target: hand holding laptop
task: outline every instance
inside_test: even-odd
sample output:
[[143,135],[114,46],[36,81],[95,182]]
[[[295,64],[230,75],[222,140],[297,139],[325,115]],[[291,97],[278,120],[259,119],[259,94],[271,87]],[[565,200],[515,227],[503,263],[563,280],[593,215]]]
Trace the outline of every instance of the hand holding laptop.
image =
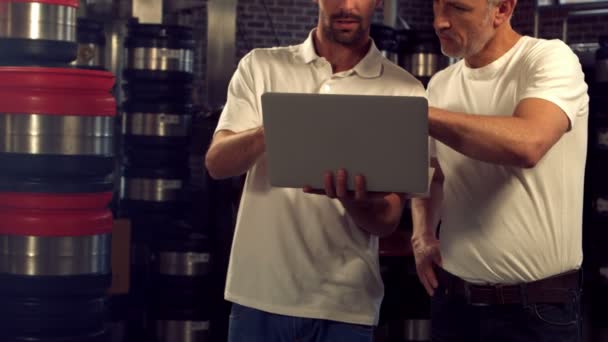
[[[348,190],[348,172],[344,169],[339,169],[334,173],[330,171],[326,172],[323,177],[324,189],[314,189],[308,185],[304,186],[303,191],[310,194],[326,195],[327,196],[334,199],[339,199],[344,205],[351,205],[366,206],[371,201],[383,198],[389,194],[385,192],[368,192],[366,184],[366,179],[364,175],[356,175],[354,178],[354,191]],[[405,197],[405,194],[400,194],[401,196]]]

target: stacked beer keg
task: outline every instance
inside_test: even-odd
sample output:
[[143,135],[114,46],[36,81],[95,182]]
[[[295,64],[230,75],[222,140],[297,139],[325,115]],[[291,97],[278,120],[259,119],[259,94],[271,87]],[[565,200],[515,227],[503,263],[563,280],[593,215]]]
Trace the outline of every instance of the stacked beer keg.
[[185,220],[189,202],[189,155],[193,109],[192,103],[194,42],[192,29],[186,27],[139,23],[133,20],[128,27],[129,31],[125,44],[127,54],[124,91],[127,99],[123,106],[122,132],[123,136],[123,170],[121,182],[121,213],[132,221],[132,267],[131,306],[141,313],[129,327],[131,334],[162,342],[208,341],[209,321],[205,286],[208,282],[210,256],[206,238],[197,233]]
[[77,47],[76,36],[76,0],[0,0],[0,129],[4,138],[0,142],[0,301],[1,341],[52,341],[73,342],[106,341],[108,334],[104,323],[106,292],[111,280],[110,269],[112,214],[107,208],[112,196],[113,180],[113,120],[116,113],[116,103],[110,92],[115,79],[111,73],[97,70],[86,70],[70,67],[69,63],[76,58]]
[[191,29],[181,27],[150,24],[140,24],[134,22],[129,24],[129,35],[124,43],[127,49],[128,61],[124,76],[127,81],[125,88],[127,99],[123,106],[124,170],[122,180],[123,185],[122,200],[124,212],[135,222],[140,218],[148,218],[150,214],[168,218],[179,217],[184,205],[184,195],[188,177],[188,146],[190,138],[192,111],[192,102],[191,97],[193,74],[193,55],[194,43]]

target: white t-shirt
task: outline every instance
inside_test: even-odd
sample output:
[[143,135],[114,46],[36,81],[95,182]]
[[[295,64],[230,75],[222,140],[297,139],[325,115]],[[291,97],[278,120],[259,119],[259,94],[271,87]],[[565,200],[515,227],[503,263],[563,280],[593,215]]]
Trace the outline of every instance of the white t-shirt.
[[[229,301],[268,312],[299,317],[326,319],[350,323],[372,325],[377,323],[380,304],[383,296],[383,287],[378,264],[378,239],[356,226],[339,201],[322,196],[306,194],[300,189],[274,188],[269,185],[265,155],[263,155],[248,172],[237,220],[228,273],[225,297]],[[262,125],[261,96],[264,92],[280,92],[425,96],[424,88],[414,77],[385,59],[373,44],[368,53],[352,70],[333,74],[331,64],[316,54],[311,35],[303,44],[294,46],[253,50],[241,60],[229,86],[228,100],[216,129],[238,132]],[[289,108],[285,108],[285,115],[289,115]],[[309,138],[314,139],[314,131]]]
[[587,87],[578,57],[560,40],[545,40],[523,37],[506,54],[485,67],[474,69],[467,67],[463,60],[439,73],[431,80],[427,92],[430,105],[447,110],[472,114],[511,116],[520,101],[527,98],[545,99],[559,106],[568,116],[571,127],[533,169],[504,166],[474,160],[436,141],[436,151],[439,162],[445,174],[444,197],[441,214],[442,221],[440,236],[443,265],[446,270],[471,282],[507,284],[532,281],[579,268],[582,262],[582,213],[584,174],[587,144],[588,106]]

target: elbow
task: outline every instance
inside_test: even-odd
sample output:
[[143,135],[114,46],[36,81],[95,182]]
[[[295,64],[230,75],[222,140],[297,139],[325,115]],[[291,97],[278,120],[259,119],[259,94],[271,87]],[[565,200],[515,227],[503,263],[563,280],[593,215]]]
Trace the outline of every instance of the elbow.
[[204,161],[207,172],[210,177],[215,180],[220,180],[226,178],[221,172],[221,170],[218,164],[218,154],[214,149],[210,149],[207,153],[205,157],[205,161]]
[[520,151],[516,156],[516,163],[519,167],[527,169],[531,169],[535,167],[540,161],[544,156],[546,152],[539,144],[531,144],[531,146]]

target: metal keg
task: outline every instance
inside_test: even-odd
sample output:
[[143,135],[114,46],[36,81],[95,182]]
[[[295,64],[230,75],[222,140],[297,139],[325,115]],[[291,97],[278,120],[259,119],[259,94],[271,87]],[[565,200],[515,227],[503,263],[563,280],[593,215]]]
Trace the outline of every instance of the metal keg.
[[207,237],[194,231],[192,226],[184,221],[174,221],[165,227],[163,231],[157,233],[153,249],[153,264],[151,281],[154,301],[153,301],[150,315],[154,325],[154,331],[159,342],[209,342],[211,303],[211,260],[210,245]]
[[144,168],[131,166],[127,166],[121,179],[121,199],[126,212],[131,216],[153,212],[175,215],[182,211],[189,172],[186,165],[181,168]]
[[370,35],[378,49],[382,54],[385,57],[394,63],[398,65],[398,57],[397,53],[398,43],[395,29],[389,26],[381,24],[375,23],[370,25]]
[[122,124],[122,130],[124,137],[125,144],[156,147],[160,146],[175,147],[181,146],[185,149],[189,142],[192,126],[192,105],[185,103],[159,103],[127,102],[123,107],[124,112]]
[[193,99],[193,84],[188,82],[149,82],[132,80],[123,85],[123,90],[130,103],[166,102],[164,103],[192,103]]
[[174,221],[165,228],[163,232],[158,234],[154,249],[154,273],[160,276],[193,278],[198,277],[204,277],[208,276],[211,270],[211,266],[210,248],[208,238],[204,235],[194,232],[192,226],[184,221]]
[[443,55],[441,51],[441,45],[434,31],[414,31],[413,40],[406,53],[402,54],[399,64],[413,75],[421,80],[425,86],[433,75],[438,71],[446,67],[449,63],[449,58]]
[[105,297],[87,296],[63,297],[27,297],[1,296],[0,317],[3,323],[3,329],[0,334],[4,336],[3,341],[36,341],[45,342],[64,341],[68,342],[95,341],[101,336],[108,336],[104,326],[106,311],[106,301]]
[[114,169],[113,142],[114,117],[116,113],[116,103],[110,92],[114,79],[111,73],[102,71],[60,68],[0,67],[0,132],[4,138],[0,143],[0,191],[37,192],[79,192],[88,193],[111,190],[113,186],[112,174]]
[[68,63],[75,59],[77,53],[76,16],[77,8],[79,4],[79,0],[0,0],[0,51],[0,64],[8,65]]
[[77,36],[78,48],[77,59],[71,64],[74,65],[89,67],[94,67],[103,68],[105,65],[104,61],[105,57],[105,45],[106,41],[103,23],[95,20],[84,18],[78,18],[77,25]]
[[210,319],[203,319],[199,320],[159,320],[155,321],[156,338],[158,342],[211,342],[210,335],[210,326],[211,324]]
[[128,81],[139,80],[174,81],[189,81],[193,80],[194,50],[193,30],[187,27],[151,24],[141,24],[133,22],[128,25],[129,32],[124,44],[127,51],[127,65],[123,75]]
[[[2,193],[0,197],[0,293],[19,295],[23,296],[101,294],[105,293],[111,282],[111,244],[112,214],[106,207],[112,194],[108,193],[81,195],[83,194],[56,195],[15,193],[11,194]],[[57,209],[60,204],[66,205],[63,209]]]

